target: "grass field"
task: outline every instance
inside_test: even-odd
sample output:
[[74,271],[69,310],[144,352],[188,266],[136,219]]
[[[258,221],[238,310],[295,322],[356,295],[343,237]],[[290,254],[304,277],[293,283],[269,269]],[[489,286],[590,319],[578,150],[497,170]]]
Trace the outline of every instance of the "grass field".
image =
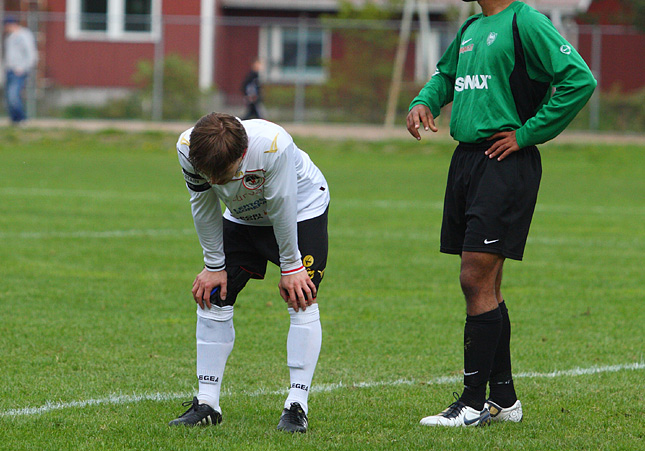
[[294,437],[275,430],[288,384],[285,346],[289,317],[277,292],[278,272],[271,268],[266,281],[251,281],[235,307],[236,344],[226,369],[222,401],[224,423],[218,427],[190,429],[166,427],[195,391],[194,350],[195,307],[189,292],[193,278],[202,267],[201,252],[192,225],[187,195],[174,150],[176,136],[159,133],[122,134],[117,132],[86,133],[2,129],[0,133],[0,450],[192,450],[225,449],[282,450],[553,449],[643,449],[645,441],[644,277],[645,233],[645,147],[550,144],[542,148],[544,176],[524,262],[506,262],[504,291],[513,324],[513,352],[517,391],[525,407],[525,422],[464,430],[422,428],[417,421],[446,407],[461,384],[464,303],[458,284],[458,258],[438,253],[442,197],[453,144],[411,140],[367,143],[326,140],[297,140],[325,173],[331,188],[330,256],[319,298],[323,328],[323,346],[310,399],[310,431]]

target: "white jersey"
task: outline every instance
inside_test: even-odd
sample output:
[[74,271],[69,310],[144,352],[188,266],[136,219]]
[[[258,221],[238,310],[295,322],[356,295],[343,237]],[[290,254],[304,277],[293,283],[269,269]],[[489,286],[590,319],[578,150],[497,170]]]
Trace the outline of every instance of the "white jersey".
[[280,253],[280,263],[282,274],[290,274],[303,270],[297,239],[297,222],[317,217],[325,212],[330,198],[327,183],[321,171],[314,165],[309,156],[295,145],[291,136],[279,125],[260,119],[241,121],[248,135],[248,148],[238,171],[230,182],[223,185],[210,185],[206,177],[195,170],[189,160],[189,151],[191,128],[181,134],[177,144],[179,160],[191,198],[191,209],[197,233],[203,250],[205,266],[210,270],[220,270],[225,268],[220,200],[226,205],[225,218],[236,223],[254,226],[273,226]]

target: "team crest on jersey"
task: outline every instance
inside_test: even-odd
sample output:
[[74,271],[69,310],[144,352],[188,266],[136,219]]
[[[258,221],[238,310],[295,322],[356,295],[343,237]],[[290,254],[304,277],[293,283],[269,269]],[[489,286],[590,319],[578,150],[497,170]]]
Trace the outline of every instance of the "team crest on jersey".
[[243,179],[243,184],[246,188],[250,190],[254,190],[259,188],[263,185],[265,180],[264,177],[259,176],[254,174],[247,174]]
[[488,37],[487,40],[487,45],[490,46],[494,43],[498,35],[497,33],[493,32],[491,32]]

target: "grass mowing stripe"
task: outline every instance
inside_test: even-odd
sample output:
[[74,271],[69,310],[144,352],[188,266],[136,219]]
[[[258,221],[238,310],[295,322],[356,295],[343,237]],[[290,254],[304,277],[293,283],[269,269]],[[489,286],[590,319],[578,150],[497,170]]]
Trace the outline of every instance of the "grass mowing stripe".
[[[60,189],[2,187],[0,191],[0,196],[63,197],[85,197],[95,199],[99,198],[108,199],[124,199],[167,202],[170,198],[153,192],[133,192]],[[539,212],[584,215],[632,215],[641,216],[645,215],[645,208],[634,206],[561,205],[538,203],[535,210]],[[377,199],[370,200],[366,199],[339,199],[333,198],[333,205],[344,207],[371,209],[375,208],[384,209],[396,209],[423,208],[437,210],[443,210],[443,201],[416,201]],[[182,197],[174,199],[184,202],[188,199]]]
[[[113,395],[103,398],[63,403],[48,403],[40,407],[17,409],[0,412],[0,417],[17,417],[34,415],[46,413],[51,411],[77,407],[81,408],[106,404],[126,404],[144,401],[169,401],[192,397],[193,393],[153,393],[141,395]],[[528,379],[571,377],[609,373],[629,370],[633,371],[645,369],[645,362],[604,366],[595,366],[587,368],[576,368],[568,370],[557,370],[548,373],[532,372],[517,373],[513,378],[530,378]],[[393,381],[383,381],[327,384],[312,387],[312,392],[319,393],[331,392],[347,388],[365,388],[388,387],[417,384],[422,382],[409,379],[398,379]],[[244,395],[254,397],[268,395],[284,395],[288,393],[288,389],[271,390],[261,389],[250,392],[237,390],[233,391],[229,389],[222,392],[224,396]],[[461,380],[462,376],[437,377],[423,383],[427,385],[435,385],[455,383]]]
[[[69,238],[88,239],[144,237],[157,237],[194,235],[195,231],[191,227],[182,229],[139,229],[96,231],[52,232],[0,232],[0,239],[32,239]],[[612,239],[599,240],[567,237],[528,237],[528,243],[540,244],[550,246],[576,246],[588,248],[608,248],[633,249],[643,246],[644,242],[637,239],[630,240]],[[331,237],[351,237],[369,240],[375,238],[389,239],[393,240],[399,239],[432,242],[436,241],[436,237],[429,233],[410,233],[395,231],[380,232],[376,231],[369,233],[347,229],[329,231]]]
[[138,229],[103,231],[85,231],[63,232],[29,232],[7,233],[0,232],[0,239],[12,238],[27,239],[69,238],[90,238],[94,239],[101,238],[119,238],[138,237],[142,236],[151,237],[182,235],[190,235],[195,234],[194,229]]

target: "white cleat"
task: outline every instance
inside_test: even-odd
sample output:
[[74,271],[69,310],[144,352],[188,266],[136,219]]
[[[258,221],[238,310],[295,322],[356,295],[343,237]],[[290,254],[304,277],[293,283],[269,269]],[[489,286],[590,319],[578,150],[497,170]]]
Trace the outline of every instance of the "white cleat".
[[491,420],[497,422],[503,422],[507,421],[512,422],[521,422],[523,418],[523,412],[521,403],[518,399],[511,407],[503,408],[497,404],[490,400],[486,400],[485,407],[490,411]]
[[489,411],[486,407],[482,411],[478,411],[457,400],[441,413],[437,415],[425,417],[420,421],[420,425],[429,426],[468,427],[469,426],[482,426],[490,423],[491,419]]

